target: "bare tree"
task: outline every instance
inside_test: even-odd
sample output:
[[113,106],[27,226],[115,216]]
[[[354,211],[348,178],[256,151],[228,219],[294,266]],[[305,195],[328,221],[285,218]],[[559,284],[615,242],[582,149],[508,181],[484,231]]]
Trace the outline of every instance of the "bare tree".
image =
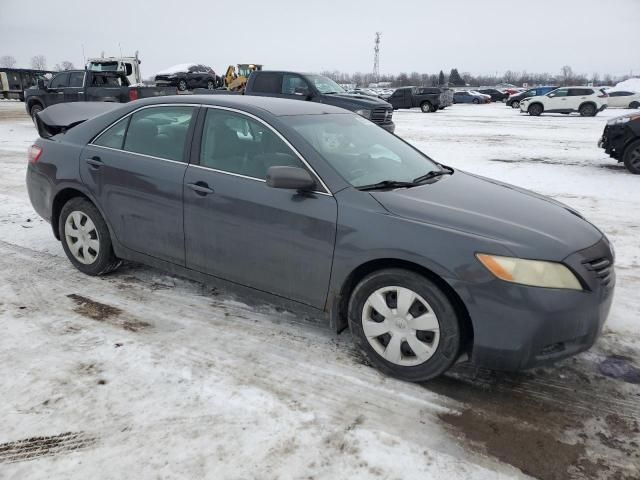
[[33,56],[31,59],[31,65],[33,69],[40,70],[46,70],[47,65],[46,58],[44,55],[40,54],[40,55]]
[[70,70],[74,69],[74,65],[72,62],[68,61],[64,60],[66,61],[62,61],[60,65],[62,70]]
[[566,65],[561,68],[561,73],[564,85],[569,85],[573,79],[573,71],[571,67],[567,65]]
[[16,62],[16,58],[10,55],[5,55],[1,57],[0,58],[0,66],[7,68],[11,68],[15,66]]

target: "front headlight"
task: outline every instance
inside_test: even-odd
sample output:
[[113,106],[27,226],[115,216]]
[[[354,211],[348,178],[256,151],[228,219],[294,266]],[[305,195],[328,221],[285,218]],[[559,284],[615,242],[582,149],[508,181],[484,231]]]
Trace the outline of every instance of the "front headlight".
[[371,117],[371,110],[361,109],[357,110],[355,110],[355,113],[367,119],[370,119]]
[[578,290],[582,290],[581,284],[573,273],[564,265],[560,263],[516,258],[484,254],[476,254],[477,259],[494,275],[498,278],[505,281],[529,286]]

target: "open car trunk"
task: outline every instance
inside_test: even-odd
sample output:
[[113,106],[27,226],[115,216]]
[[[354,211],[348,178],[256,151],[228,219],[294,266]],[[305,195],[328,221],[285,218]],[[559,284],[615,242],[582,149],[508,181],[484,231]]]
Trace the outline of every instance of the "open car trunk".
[[73,102],[53,105],[36,114],[35,120],[40,138],[50,138],[57,134],[64,133],[70,129],[94,117],[121,107],[122,105],[118,103],[102,102]]

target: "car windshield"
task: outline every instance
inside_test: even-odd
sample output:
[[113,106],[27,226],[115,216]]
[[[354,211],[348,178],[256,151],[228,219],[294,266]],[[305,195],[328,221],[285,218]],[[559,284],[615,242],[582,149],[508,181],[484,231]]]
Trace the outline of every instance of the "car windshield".
[[440,166],[394,135],[358,115],[350,114],[325,114],[323,115],[297,115],[280,117],[284,122],[300,134],[314,149],[322,157],[348,182],[355,187],[362,187],[386,181],[395,182],[409,182],[432,171],[442,171]]
[[313,84],[318,91],[323,94],[334,93],[345,93],[346,91],[338,84],[332,80],[326,77],[319,75],[308,75],[306,78],[313,83]]

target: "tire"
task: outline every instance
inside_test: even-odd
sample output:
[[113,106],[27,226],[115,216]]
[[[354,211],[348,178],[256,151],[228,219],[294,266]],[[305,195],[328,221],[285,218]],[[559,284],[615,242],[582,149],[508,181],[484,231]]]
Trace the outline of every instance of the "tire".
[[180,79],[178,82],[178,83],[177,87],[179,91],[186,91],[187,89],[187,83],[185,79]]
[[[384,373],[407,381],[418,382],[435,378],[450,368],[458,357],[461,343],[461,332],[457,315],[453,305],[437,285],[422,275],[403,269],[384,269],[368,275],[355,287],[349,300],[348,311],[349,326],[355,343],[370,363]],[[408,307],[398,309],[398,297],[408,298],[416,298],[405,303]],[[416,318],[423,318],[423,329],[410,327]],[[399,316],[388,320],[383,314]],[[372,304],[379,305],[380,314]],[[402,316],[402,310],[410,312]],[[393,309],[394,294],[396,308]]]
[[29,111],[33,122],[35,123],[36,118],[36,114],[43,110],[43,107],[39,103],[35,103],[31,106]]
[[593,104],[587,103],[588,104],[584,104],[579,107],[579,112],[582,117],[592,117],[596,115],[597,114],[597,110],[595,106]]
[[543,111],[543,106],[538,103],[534,103],[536,104],[533,104],[528,107],[528,111],[529,115],[534,116],[539,116]]
[[472,103],[477,104],[479,104],[479,100],[477,99],[473,99]]
[[639,108],[640,106],[640,102],[634,101],[629,104],[629,108],[634,109]]
[[436,110],[430,102],[426,101],[420,105],[420,107],[422,112],[425,113],[433,112]]
[[[63,248],[71,263],[79,270],[87,275],[98,276],[111,272],[121,265],[121,261],[115,256],[108,228],[98,209],[88,199],[81,197],[76,197],[69,200],[62,208],[58,223],[58,229]],[[73,245],[82,244],[78,249]],[[75,243],[72,238],[76,238]],[[72,252],[77,249],[76,253]]]
[[511,103],[511,107],[515,109],[518,109],[520,106],[520,101],[516,100],[515,100]]
[[207,89],[210,90],[211,90],[215,89],[215,82],[212,80],[208,80],[207,85]]
[[631,173],[636,174],[640,174],[640,140],[636,140],[628,145],[625,149],[623,156],[623,161],[625,166]]

